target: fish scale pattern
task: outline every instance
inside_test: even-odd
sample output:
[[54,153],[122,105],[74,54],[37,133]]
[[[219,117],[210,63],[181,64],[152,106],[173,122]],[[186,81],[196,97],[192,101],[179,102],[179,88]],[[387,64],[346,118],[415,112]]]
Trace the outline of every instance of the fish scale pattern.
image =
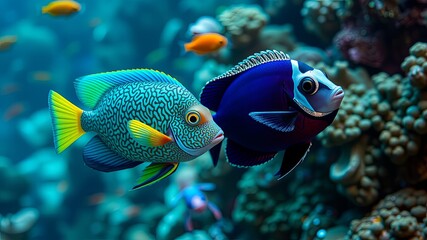
[[152,147],[142,146],[133,139],[129,133],[127,126],[128,121],[134,119],[139,120],[167,135],[171,126],[176,136],[184,136],[190,133],[184,124],[176,124],[183,116],[188,108],[199,103],[190,93],[180,86],[166,83],[146,83],[136,82],[115,87],[104,95],[97,105],[94,111],[84,112],[82,116],[82,126],[85,131],[93,131],[97,133],[105,144],[112,150],[127,159],[135,161],[168,162],[187,161],[193,157],[181,150],[175,142],[171,142],[159,147]]

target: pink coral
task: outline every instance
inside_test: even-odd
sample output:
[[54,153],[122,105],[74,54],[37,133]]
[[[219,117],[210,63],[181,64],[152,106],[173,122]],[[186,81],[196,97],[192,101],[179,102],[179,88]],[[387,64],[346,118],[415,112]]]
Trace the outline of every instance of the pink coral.
[[382,66],[384,62],[385,58],[385,50],[382,43],[381,34],[379,33],[372,35],[363,34],[365,30],[358,29],[354,27],[347,27],[342,30],[335,36],[334,40],[337,46],[345,58],[355,63],[362,64],[371,67],[377,68]]

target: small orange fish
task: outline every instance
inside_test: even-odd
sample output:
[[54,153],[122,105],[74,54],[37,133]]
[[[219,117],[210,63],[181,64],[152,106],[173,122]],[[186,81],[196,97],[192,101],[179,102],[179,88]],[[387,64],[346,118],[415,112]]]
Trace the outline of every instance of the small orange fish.
[[9,49],[17,40],[17,36],[13,35],[8,35],[10,36],[6,36],[0,37],[0,51],[4,51]]
[[210,53],[215,52],[224,47],[227,45],[227,38],[221,35],[222,34],[212,33],[204,33],[206,34],[201,34],[194,36],[191,42],[187,43],[184,46],[186,52],[191,51],[201,55]]
[[42,8],[42,13],[45,14],[49,14],[53,16],[67,16],[75,13],[81,10],[81,6],[78,2],[71,0],[59,0],[51,2],[50,3]]

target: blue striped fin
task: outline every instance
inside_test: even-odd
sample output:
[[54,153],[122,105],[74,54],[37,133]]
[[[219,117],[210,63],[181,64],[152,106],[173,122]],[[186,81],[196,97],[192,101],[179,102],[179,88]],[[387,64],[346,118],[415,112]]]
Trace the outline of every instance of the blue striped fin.
[[83,155],[84,161],[87,166],[96,170],[106,172],[110,172],[134,167],[142,163],[142,162],[128,160],[122,157],[107,147],[102,141],[99,136],[94,136],[89,142],[84,149]]

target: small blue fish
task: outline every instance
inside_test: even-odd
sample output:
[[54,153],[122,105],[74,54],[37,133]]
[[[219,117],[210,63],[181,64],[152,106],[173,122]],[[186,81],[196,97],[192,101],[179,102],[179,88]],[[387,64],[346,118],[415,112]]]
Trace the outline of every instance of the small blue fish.
[[49,108],[53,124],[54,140],[57,153],[61,153],[82,135],[89,131],[97,133],[84,148],[83,157],[86,165],[100,171],[109,172],[134,167],[144,162],[152,162],[144,170],[133,189],[144,187],[154,183],[170,175],[177,169],[179,162],[191,160],[204,153],[223,140],[223,132],[213,120],[210,111],[199,103],[195,97],[180,83],[170,76],[158,71],[145,69],[136,69],[88,75],[77,79],[75,85],[77,96],[92,111],[84,111],[74,105],[53,90],[49,92]]
[[[330,81],[324,73],[301,62],[290,59],[288,55],[274,50],[268,50],[252,55],[225,73],[208,82],[201,93],[201,103],[215,112],[214,120],[223,130],[227,139],[226,154],[228,162],[232,165],[240,167],[248,167],[262,164],[270,160],[280,151],[286,149],[281,167],[276,175],[282,178],[303,160],[311,145],[311,139],[331,124],[336,115],[344,95],[343,89]],[[210,150],[215,166],[218,160],[220,144]]]
[[200,213],[208,209],[212,212],[217,221],[222,219],[222,214],[218,207],[213,203],[208,201],[207,196],[201,191],[211,191],[215,189],[215,185],[211,183],[201,183],[199,184],[191,185],[186,187],[182,189],[178,195],[172,200],[172,205],[176,205],[180,199],[184,199],[186,204],[187,210],[188,208],[185,224],[187,231],[192,231],[193,229],[192,219],[191,216],[192,212],[196,212]]

